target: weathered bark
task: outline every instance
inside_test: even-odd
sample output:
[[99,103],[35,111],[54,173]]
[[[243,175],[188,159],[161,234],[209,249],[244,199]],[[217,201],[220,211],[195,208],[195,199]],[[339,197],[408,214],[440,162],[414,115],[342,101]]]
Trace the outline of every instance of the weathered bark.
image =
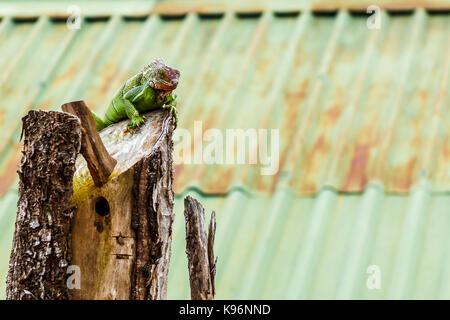
[[184,211],[186,227],[186,252],[188,260],[191,294],[191,299],[196,300],[213,300],[215,295],[215,279],[216,261],[214,261],[214,250],[213,252],[216,225],[215,216],[215,211],[212,212],[211,217],[208,237],[206,233],[204,208],[198,201],[188,195],[184,201],[185,210]]
[[90,110],[83,101],[74,101],[62,105],[61,107],[63,111],[70,113],[78,117],[81,122],[82,138],[81,153],[86,160],[89,171],[96,185],[100,186],[108,181],[108,179],[114,168],[117,162],[115,159],[110,156],[105,148],[97,131],[95,121]]
[[132,289],[132,298],[138,300],[145,300],[166,299],[167,293],[167,280],[171,251],[171,245],[172,225],[174,217],[173,212],[173,194],[172,185],[173,181],[172,158],[173,143],[171,139],[172,135],[172,126],[167,126],[164,130],[151,155],[141,160],[134,168],[134,185],[133,189],[134,199],[134,205],[132,221],[132,226],[136,233],[136,261],[134,267],[134,273]]
[[127,131],[128,120],[109,126],[99,133],[108,152],[117,162],[108,182],[100,187],[96,187],[88,169],[86,161],[81,157],[77,160],[74,182],[73,204],[77,207],[72,231],[73,263],[81,268],[81,288],[73,293],[74,299],[166,299],[167,278],[171,249],[171,234],[173,217],[172,164],[172,148],[173,118],[166,110],[158,110],[145,114],[147,120],[142,126],[132,132]]
[[215,288],[215,278],[216,270],[217,258],[214,257],[214,246],[216,227],[216,222],[215,211],[212,211],[210,221],[208,235],[208,256],[210,275],[212,291],[213,298],[214,298],[216,293]]
[[69,234],[73,215],[73,210],[71,206],[72,188],[72,180],[75,169],[75,161],[81,146],[81,134],[80,121],[74,116],[67,113],[51,111],[30,111],[28,115],[23,118],[24,149],[19,173],[19,193],[18,210],[7,281],[6,299],[70,299],[70,293],[65,283],[67,266],[71,263]]
[[[11,299],[166,299],[167,279],[171,249],[171,234],[173,218],[172,163],[172,148],[173,118],[167,110],[158,110],[145,114],[147,121],[133,132],[127,130],[128,119],[110,126],[100,132],[101,143],[117,163],[107,182],[100,187],[96,185],[85,160],[79,153],[81,145],[87,141],[82,138],[82,125],[78,118],[68,113],[58,112],[32,111],[24,119],[25,149],[21,167],[19,208],[9,274],[7,296]],[[69,265],[79,268],[80,287],[66,286],[66,272]],[[99,161],[94,154],[92,161]]]

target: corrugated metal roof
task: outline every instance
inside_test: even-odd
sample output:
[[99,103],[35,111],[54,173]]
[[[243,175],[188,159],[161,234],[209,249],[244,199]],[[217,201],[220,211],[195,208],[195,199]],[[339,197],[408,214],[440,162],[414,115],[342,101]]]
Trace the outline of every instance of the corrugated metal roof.
[[[408,196],[385,193],[382,188],[372,186],[367,188],[362,196],[336,193],[333,189],[324,188],[317,196],[296,196],[291,189],[280,188],[273,197],[251,196],[240,190],[234,190],[227,196],[211,196],[188,192],[200,201],[206,209],[208,218],[211,211],[215,210],[217,214],[217,230],[215,251],[218,258],[216,289],[218,299],[332,299],[343,298],[366,299],[450,299],[450,217],[448,213],[450,198],[447,194],[431,193],[429,187],[418,187]],[[189,299],[190,294],[187,261],[185,251],[185,228],[183,216],[183,195],[176,196],[171,265],[169,273],[168,299]],[[14,212],[18,194],[10,192],[0,200],[0,208],[4,214],[0,215],[0,262],[0,298],[4,297],[4,281],[6,274],[15,217]],[[366,287],[367,267],[375,264],[381,269],[381,290],[370,290]]]
[[433,190],[448,190],[450,186],[449,117],[445,109],[449,102],[449,14],[431,15],[421,10],[405,15],[382,15],[381,30],[368,30],[365,16],[356,16],[342,10],[335,15],[315,15],[307,12],[297,15],[273,15],[269,10],[258,16],[236,16],[233,12],[206,18],[193,13],[174,19],[163,18],[157,13],[141,19],[124,19],[117,14],[107,19],[85,20],[79,31],[68,30],[64,21],[56,21],[42,15],[35,21],[15,21],[10,18],[2,19],[0,31],[2,69],[0,98],[2,102],[0,118],[0,193],[4,193],[14,181],[13,169],[19,158],[18,136],[21,116],[34,107],[58,109],[63,102],[82,98],[93,108],[102,111],[119,84],[155,57],[165,57],[168,63],[183,71],[179,89],[180,127],[193,131],[194,120],[203,120],[203,132],[210,128],[225,129],[280,129],[280,169],[277,175],[261,176],[259,165],[209,165],[177,164],[176,169],[176,192],[181,193],[189,187],[196,187],[207,193],[224,194],[237,185],[252,191],[272,193],[279,184],[287,183],[299,194],[315,194],[324,186],[332,186],[341,192],[361,192],[369,182],[381,182],[389,192],[407,192],[422,176],[433,180]]
[[[432,194],[427,186],[416,188],[407,196],[384,193],[382,188],[372,186],[367,188],[362,196],[338,194],[334,190],[326,188],[314,197],[301,197],[294,194],[291,189],[278,189],[274,197],[249,196],[238,190],[233,191],[226,197],[210,197],[191,192],[205,207],[209,213],[214,210],[218,213],[217,226],[216,253],[218,257],[217,282],[217,299],[333,299],[340,298],[375,299],[431,299],[450,299],[449,240],[450,217],[448,211],[450,200],[447,194]],[[189,298],[188,270],[185,254],[183,210],[182,197],[177,197],[173,252],[169,277],[168,298]],[[381,271],[381,290],[369,290],[366,286],[368,265],[377,265]]]
[[0,300],[5,298],[6,279],[7,271],[8,271],[10,254],[12,246],[12,241],[14,230],[15,220],[16,216],[18,195],[16,191],[12,190],[7,193],[7,194],[0,198]]
[[[184,229],[182,196],[190,189],[209,211],[215,209],[218,216],[217,253],[219,257],[217,280],[218,298],[450,298],[448,253],[450,222],[447,217],[450,183],[449,79],[450,67],[450,12],[431,13],[421,9],[397,14],[383,12],[381,30],[369,30],[366,26],[366,16],[345,10],[326,12],[335,6],[361,10],[363,1],[311,1],[312,11],[304,9],[308,1],[253,2],[233,1],[226,6],[222,2],[172,1],[156,3],[136,1],[102,6],[94,1],[80,3],[85,15],[80,31],[68,30],[64,19],[68,3],[28,3],[25,11],[17,4],[0,2],[0,90],[0,284],[4,286],[16,208],[16,168],[20,158],[20,118],[32,108],[59,109],[61,103],[81,98],[98,111],[104,110],[110,98],[123,81],[155,57],[164,57],[167,63],[181,70],[181,81],[178,89],[180,118],[179,128],[193,129],[193,120],[203,120],[203,129],[280,129],[280,171],[274,176],[260,176],[259,166],[241,165],[176,165],[176,193],[173,255],[169,277],[169,298],[189,298],[186,258],[184,252]],[[382,290],[368,290],[365,286],[368,264],[380,265],[382,273]],[[400,10],[416,7],[412,1],[379,1],[380,6]],[[449,9],[450,1],[425,1],[422,6],[437,10]]]
[[310,8],[316,11],[331,11],[345,8],[350,10],[365,11],[369,6],[376,5],[381,8],[394,11],[412,10],[418,7],[441,11],[450,9],[450,4],[448,0],[423,0],[419,1],[405,0],[378,0],[375,2],[372,0],[275,0],[248,0],[244,1],[238,0],[169,0],[165,1],[156,2],[153,11],[167,13],[184,13],[188,12],[213,13],[222,12],[228,9],[240,12],[255,12],[269,9],[279,11],[295,11],[301,8]]

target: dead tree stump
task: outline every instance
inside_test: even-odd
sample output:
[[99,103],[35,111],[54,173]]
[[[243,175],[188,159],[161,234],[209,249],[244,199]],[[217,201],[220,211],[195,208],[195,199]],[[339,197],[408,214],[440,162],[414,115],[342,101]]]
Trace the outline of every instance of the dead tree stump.
[[23,118],[24,150],[19,172],[19,196],[17,217],[9,268],[6,293],[7,299],[69,299],[71,295],[66,285],[66,271],[70,261],[70,244],[69,237],[74,210],[71,206],[72,188],[72,180],[75,169],[75,161],[81,146],[81,127],[78,118],[66,113],[50,111],[30,111],[28,115]]
[[146,122],[131,133],[127,129],[128,120],[109,126],[100,132],[100,136],[108,152],[117,162],[108,182],[98,188],[89,172],[88,166],[84,158],[78,157],[75,173],[73,203],[76,208],[72,233],[73,255],[72,263],[81,267],[81,288],[73,293],[74,299],[165,299],[167,292],[167,277],[170,259],[173,215],[172,164],[172,148],[173,118],[166,110],[157,110],[145,114]]
[[209,227],[209,231],[207,235],[206,229],[204,208],[198,201],[188,195],[184,200],[185,211],[184,209],[186,228],[186,252],[188,259],[189,276],[190,280],[191,296],[191,300],[213,300],[215,295],[215,276],[217,259],[214,261],[214,243],[216,226],[215,215],[215,211],[212,212]]
[[[22,168],[18,216],[8,279],[8,299],[15,299],[152,299],[165,299],[167,291],[167,277],[170,259],[173,215],[172,166],[172,149],[173,117],[165,110],[157,110],[145,114],[146,122],[131,133],[126,129],[128,120],[111,125],[100,132],[100,138],[107,151],[117,163],[111,175],[99,175],[95,182],[89,170],[103,170],[101,165],[88,164],[82,156],[78,154],[86,125],[81,126],[76,116],[60,112],[31,111],[24,119],[25,147]],[[76,267],[79,272],[79,288],[66,288],[66,267]],[[86,157],[89,162],[96,161],[95,157]],[[31,146],[45,144],[39,150]],[[29,272],[29,266],[35,267],[36,272]],[[39,119],[40,128],[36,123],[35,116]]]

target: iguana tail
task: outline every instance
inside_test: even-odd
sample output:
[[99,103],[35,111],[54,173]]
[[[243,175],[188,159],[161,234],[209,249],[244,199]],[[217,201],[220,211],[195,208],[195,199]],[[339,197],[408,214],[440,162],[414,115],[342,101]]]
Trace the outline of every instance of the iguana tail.
[[107,126],[103,120],[93,111],[91,111],[94,119],[96,123],[97,131],[100,131],[106,127],[108,127]]

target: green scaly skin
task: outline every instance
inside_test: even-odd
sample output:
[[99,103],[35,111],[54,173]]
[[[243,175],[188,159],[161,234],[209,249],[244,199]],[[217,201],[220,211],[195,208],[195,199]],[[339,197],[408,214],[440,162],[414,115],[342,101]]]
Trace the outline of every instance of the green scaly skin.
[[127,127],[133,129],[144,123],[144,117],[140,116],[141,113],[161,108],[167,108],[174,115],[176,124],[178,123],[178,117],[176,108],[177,98],[172,92],[178,86],[179,71],[169,67],[161,60],[157,59],[147,66],[142,71],[126,81],[118,90],[111,101],[106,111],[103,119],[92,111],[97,126],[97,130],[99,131],[110,125],[127,118],[131,120]]

